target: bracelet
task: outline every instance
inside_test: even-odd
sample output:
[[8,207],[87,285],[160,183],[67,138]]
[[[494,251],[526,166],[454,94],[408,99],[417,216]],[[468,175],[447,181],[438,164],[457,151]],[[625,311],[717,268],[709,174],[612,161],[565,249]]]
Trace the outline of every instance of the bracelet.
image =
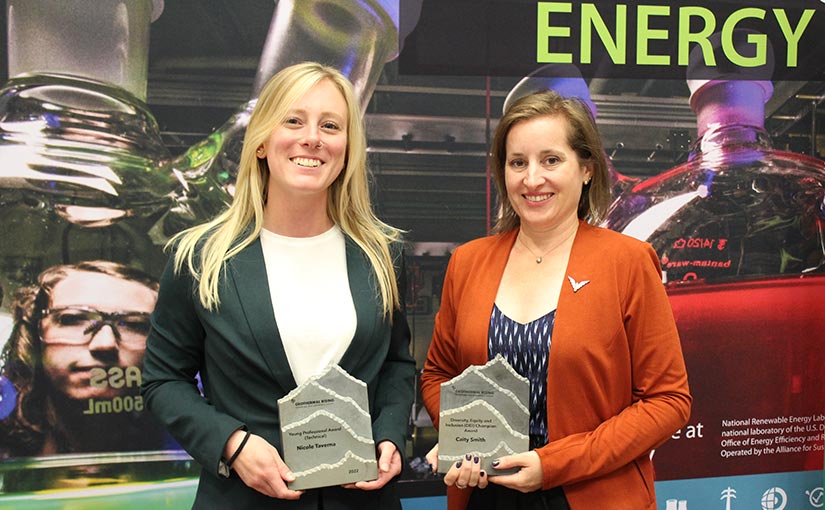
[[246,434],[237,448],[233,454],[226,462],[226,467],[229,468],[231,467],[233,463],[239,455],[247,442],[251,434],[250,430],[246,430]]

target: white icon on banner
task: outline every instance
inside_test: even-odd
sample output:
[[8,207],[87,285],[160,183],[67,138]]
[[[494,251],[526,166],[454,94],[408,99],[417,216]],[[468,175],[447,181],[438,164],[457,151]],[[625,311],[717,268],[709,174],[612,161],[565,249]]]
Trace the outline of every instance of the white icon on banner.
[[721,500],[725,500],[726,502],[725,510],[731,510],[731,500],[736,498],[736,490],[731,488],[732,487],[728,487],[721,492]]
[[668,499],[666,502],[666,510],[688,510],[687,500]]
[[784,510],[787,503],[787,496],[784,490],[778,487],[767,489],[763,495],[761,501],[762,510]]
[[805,491],[805,494],[808,496],[810,505],[815,508],[822,508],[825,503],[825,494],[823,494],[823,489],[821,486],[810,491]]

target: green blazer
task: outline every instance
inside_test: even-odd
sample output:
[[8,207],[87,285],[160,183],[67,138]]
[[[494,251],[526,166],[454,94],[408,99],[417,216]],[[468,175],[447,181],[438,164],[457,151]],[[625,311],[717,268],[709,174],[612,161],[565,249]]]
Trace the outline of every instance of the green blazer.
[[[261,243],[259,239],[228,261],[220,285],[220,306],[218,312],[204,309],[197,298],[195,281],[187,270],[175,275],[171,259],[161,279],[160,290],[147,343],[141,389],[147,408],[164,423],[171,434],[202,467],[194,508],[215,509],[267,508],[316,509],[321,503],[324,509],[401,508],[392,482],[379,491],[344,490],[339,487],[309,490],[297,501],[275,500],[247,487],[233,471],[229,479],[218,475],[218,466],[226,441],[235,430],[245,426],[253,433],[266,439],[281,451],[277,400],[296,387],[284,350],[272,308]],[[357,317],[357,330],[339,366],[367,384],[375,443],[390,439],[403,455],[414,394],[415,362],[409,351],[410,334],[404,311],[404,270],[402,250],[396,250],[396,274],[403,306],[394,312],[392,324],[381,312],[374,275],[366,255],[350,238],[346,239],[347,272]],[[203,395],[198,390],[196,374],[202,381]]]

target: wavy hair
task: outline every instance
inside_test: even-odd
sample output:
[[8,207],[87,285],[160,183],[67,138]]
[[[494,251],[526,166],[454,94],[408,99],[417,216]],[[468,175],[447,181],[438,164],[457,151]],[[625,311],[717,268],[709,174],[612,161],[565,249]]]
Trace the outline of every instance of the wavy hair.
[[490,159],[493,178],[496,185],[500,209],[500,214],[493,229],[496,234],[512,230],[520,226],[520,219],[509,201],[505,183],[506,149],[507,136],[514,125],[521,122],[544,116],[558,116],[566,119],[569,127],[567,142],[576,153],[580,163],[590,165],[593,173],[589,184],[584,185],[577,212],[578,218],[585,220],[592,224],[598,224],[605,217],[611,201],[610,182],[608,167],[602,144],[595,121],[590,110],[583,101],[575,97],[565,98],[551,90],[543,90],[524,96],[513,103],[499,121],[493,139]]
[[42,365],[42,346],[39,334],[39,326],[43,310],[50,306],[53,289],[73,272],[84,272],[97,273],[139,283],[157,293],[159,288],[157,280],[141,270],[114,262],[97,260],[53,266],[40,273],[36,284],[18,289],[9,308],[13,314],[14,325],[9,338],[2,351],[2,375],[12,383],[17,391],[16,406],[13,413],[0,422],[0,439],[6,443],[4,449],[22,456],[38,455],[47,436],[54,435],[59,451],[68,451],[67,444],[68,431],[60,419],[51,398],[51,387]]
[[263,89],[250,117],[242,148],[234,199],[228,209],[210,221],[183,231],[172,238],[166,247],[175,246],[175,270],[179,273],[185,265],[198,283],[198,299],[205,309],[215,310],[220,306],[219,283],[225,262],[257,239],[263,226],[269,171],[266,160],[257,158],[255,151],[284,120],[293,104],[315,85],[324,80],[332,82],[342,94],[348,108],[347,146],[344,169],[330,186],[327,202],[327,213],[334,223],[364,251],[376,276],[384,314],[389,317],[400,301],[390,244],[400,239],[400,231],[380,221],[374,214],[370,201],[366,154],[366,136],[361,112],[351,82],[336,69],[313,62],[305,62],[285,68],[270,79]]

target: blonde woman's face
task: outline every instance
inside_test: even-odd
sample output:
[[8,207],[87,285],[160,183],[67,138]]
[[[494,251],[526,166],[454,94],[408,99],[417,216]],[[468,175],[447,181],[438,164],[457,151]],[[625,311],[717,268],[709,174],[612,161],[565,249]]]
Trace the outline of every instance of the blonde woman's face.
[[268,187],[268,200],[287,202],[294,199],[313,198],[325,201],[329,186],[334,182],[343,169],[346,157],[348,137],[347,129],[348,117],[347,103],[338,88],[331,80],[324,79],[308,90],[291,108],[285,121],[274,129],[256,153],[259,158],[266,159],[270,172]]

